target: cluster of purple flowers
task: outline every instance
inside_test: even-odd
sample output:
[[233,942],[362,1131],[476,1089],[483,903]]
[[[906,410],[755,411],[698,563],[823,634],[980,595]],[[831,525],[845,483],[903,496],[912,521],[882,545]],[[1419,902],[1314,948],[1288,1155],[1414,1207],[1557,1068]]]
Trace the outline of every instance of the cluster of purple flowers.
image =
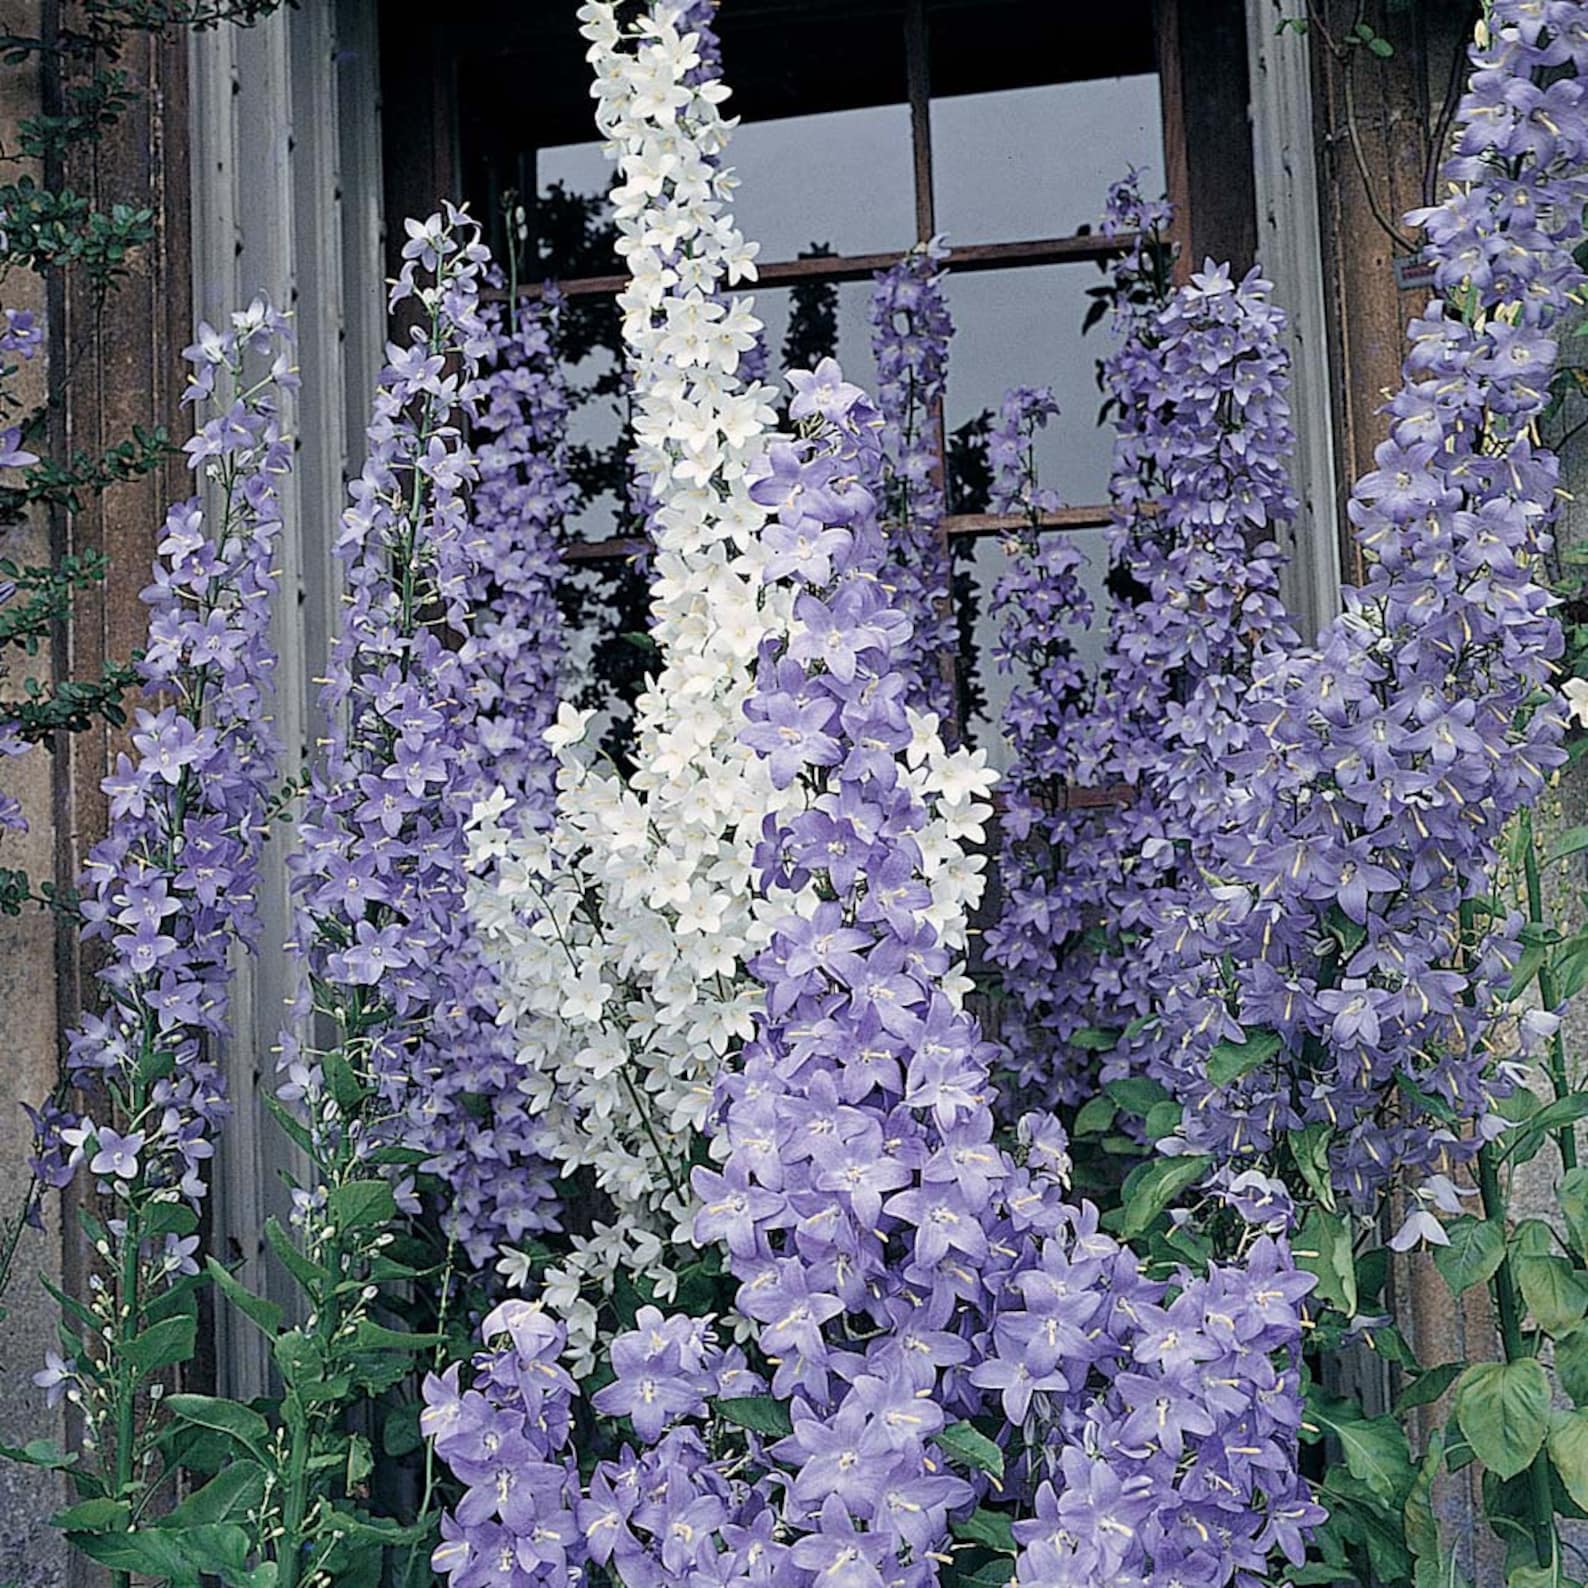
[[[1263,662],[1242,707],[1249,739],[1224,756],[1233,786],[1212,872],[1225,883],[1168,912],[1163,926],[1168,992],[1153,1057],[1160,1076],[1187,1102],[1185,1131],[1195,1145],[1229,1155],[1269,1151],[1287,1131],[1312,1122],[1331,1130],[1334,1173],[1346,1195],[1367,1204],[1398,1167],[1414,1169],[1469,1151],[1516,1071],[1493,1061],[1484,1038],[1518,953],[1517,920],[1462,922],[1489,899],[1501,830],[1562,761],[1560,715],[1547,682],[1563,644],[1552,597],[1537,578],[1557,504],[1558,462],[1534,441],[1563,323],[1585,278],[1576,261],[1588,191],[1588,123],[1578,74],[1588,62],[1588,36],[1537,4],[1498,0],[1461,106],[1447,200],[1420,214],[1441,293],[1412,324],[1403,385],[1390,402],[1391,433],[1349,504],[1367,576],[1313,650],[1277,651]],[[1278,1051],[1232,1084],[1217,1086],[1205,1073],[1208,1044],[1247,1042],[1260,1029],[1278,1034]],[[1552,1015],[1523,1020],[1523,1037],[1544,1035]]]
[[[1294,516],[1285,460],[1291,441],[1282,314],[1272,303],[1270,286],[1255,269],[1239,284],[1213,264],[1159,302],[1151,292],[1156,262],[1143,240],[1117,263],[1113,283],[1115,348],[1105,362],[1104,381],[1116,413],[1110,542],[1111,586],[1107,647],[1086,711],[1078,722],[1064,700],[1016,696],[1011,714],[1022,754],[1014,779],[1020,816],[1006,845],[1006,862],[1018,879],[992,944],[1022,1000],[1017,1038],[1025,1080],[1072,1095],[1092,1079],[1087,1058],[1071,1045],[1076,1031],[1120,1027],[1152,1014],[1159,970],[1141,945],[1197,867],[1200,836],[1222,808],[1226,758],[1246,743],[1240,700],[1259,651],[1296,644],[1278,594],[1279,549],[1274,539]],[[1041,809],[1053,790],[1048,762],[1028,763],[1028,703],[1040,712],[1036,749],[1064,754],[1074,780],[1098,792],[1128,786],[1128,799],[1102,798],[1081,811]],[[1110,192],[1109,226],[1147,240],[1163,230],[1164,214],[1140,198],[1134,177]],[[1017,609],[1006,620],[1019,635],[1031,620]],[[1031,601],[1030,589],[1013,583],[1004,596]]]
[[36,1118],[39,1180],[61,1188],[83,1160],[103,1184],[175,1188],[195,1207],[205,1194],[203,1169],[227,1106],[214,1044],[225,1035],[233,947],[257,943],[257,853],[265,833],[278,753],[270,704],[276,658],[268,639],[280,514],[276,480],[289,469],[291,450],[279,427],[274,393],[295,384],[289,327],[279,312],[258,300],[219,331],[204,325],[185,356],[194,369],[184,400],[217,409],[186,445],[190,466],[207,481],[207,493],[171,507],[144,602],[150,609],[148,644],[137,665],[147,703],[136,709],[130,744],[102,785],[109,801],[110,831],[91,851],[82,878],[84,937],[106,941],[109,961],[100,973],[107,1008],[84,1017],[68,1041],[68,1072],[88,1108],[80,1120],[51,1103]]
[[989,441],[994,511],[1024,515],[1028,526],[1005,542],[1009,562],[994,591],[995,609],[1001,613],[996,662],[1013,680],[1001,724],[1014,752],[1002,786],[1004,805],[1000,826],[999,874],[1005,897],[1004,913],[987,930],[987,953],[1000,970],[1009,1006],[1004,1029],[1021,1085],[1059,1088],[1048,1095],[1070,1100],[1067,1067],[1056,1062],[1056,1050],[1084,1018],[1060,1013],[1054,1002],[1064,950],[1082,928],[1084,897],[1071,874],[1068,858],[1084,827],[1084,813],[1071,807],[1070,792],[1077,778],[1076,750],[1092,706],[1092,686],[1076,654],[1073,634],[1089,626],[1094,611],[1080,579],[1085,558],[1063,535],[1041,533],[1040,517],[1059,502],[1037,479],[1033,438],[1058,409],[1048,389],[1021,387],[1007,393]]
[[[562,570],[558,532],[576,497],[564,454],[569,409],[555,346],[560,296],[550,288],[539,299],[514,305],[488,304],[481,313],[492,339],[479,383],[476,419],[478,480],[472,495],[473,539],[468,578],[469,630],[457,654],[473,714],[468,750],[478,798],[499,790],[512,801],[511,818],[526,832],[550,820],[556,769],[541,736],[555,715],[563,645],[557,590]],[[466,933],[451,948],[448,970],[458,996],[437,1011],[431,1039],[441,1055],[427,1101],[426,1167],[448,1186],[442,1223],[477,1267],[488,1263],[500,1245],[551,1226],[551,1192],[540,1127],[527,1109],[511,1027],[497,1023],[497,981]]]
[[[786,641],[768,641],[744,738],[767,755],[774,782],[805,796],[769,819],[757,862],[767,898],[792,894],[753,970],[766,1008],[740,1064],[721,1084],[712,1136],[717,1167],[694,1170],[697,1242],[719,1243],[738,1282],[737,1306],[769,1368],[787,1430],[733,1414],[767,1386],[697,1320],[647,1310],[610,1348],[614,1380],[594,1394],[593,1407],[633,1430],[617,1458],[598,1462],[586,1485],[563,1447],[530,1430],[537,1416],[566,1437],[563,1403],[548,1417],[521,1387],[527,1368],[521,1341],[486,1357],[477,1401],[458,1396],[456,1381],[431,1383],[430,1426],[446,1432],[470,1489],[435,1563],[453,1574],[453,1588],[559,1581],[570,1565],[611,1565],[630,1584],[787,1583],[791,1588],[926,1588],[951,1550],[977,1547],[987,1528],[1018,1520],[1023,1582],[1092,1583],[1100,1569],[1226,1584],[1237,1570],[1261,1569],[1271,1548],[1299,1560],[1301,1531],[1320,1517],[1295,1471],[1299,1302],[1311,1284],[1267,1237],[1254,1242],[1246,1266],[1148,1282],[1132,1254],[1098,1231],[1095,1211],[1065,1206],[1063,1133],[1049,1114],[1021,1121],[1019,1162],[994,1140],[989,1065],[998,1053],[952,996],[949,955],[927,918],[931,895],[919,836],[928,812],[906,773],[913,734],[905,715],[907,623],[881,577],[888,551],[878,523],[879,415],[834,366],[795,380],[797,438],[774,445],[766,476],[781,526],[809,543],[795,570],[794,627]],[[481,1460],[482,1428],[531,1444],[528,1460]],[[967,1420],[990,1416],[1003,1427],[990,1464],[985,1440]],[[556,1334],[536,1323],[533,1352],[548,1364]],[[982,1501],[983,1528],[956,1533]],[[965,1460],[965,1440],[981,1440],[982,1460]]]
[[[448,1109],[438,1099],[433,1081],[454,1062],[439,1014],[469,1003],[478,974],[464,907],[467,862],[466,825],[479,784],[473,742],[476,703],[457,640],[469,638],[468,605],[480,575],[481,543],[469,521],[466,493],[478,470],[459,423],[477,412],[479,363],[495,342],[480,313],[479,288],[487,256],[472,218],[450,207],[422,223],[410,220],[392,308],[415,298],[421,315],[407,345],[389,344],[368,433],[369,452],[336,541],[348,588],[321,701],[329,732],[326,756],[313,770],[293,869],[299,914],[298,939],[315,1008],[338,1023],[341,1052],[388,1124],[364,1140],[395,1139],[428,1150]],[[293,1030],[284,1035],[285,1098],[316,1100],[315,1118],[334,1113],[317,1057]]]
[[938,440],[953,326],[943,287],[943,264],[949,250],[937,239],[913,249],[891,267],[876,274],[869,312],[877,381],[877,406],[882,416],[883,514],[888,552],[884,573],[896,608],[908,618],[911,628],[902,656],[911,707],[936,713],[941,723],[952,722],[952,656],[955,648],[954,623],[949,603],[950,555],[942,527],[945,505]]

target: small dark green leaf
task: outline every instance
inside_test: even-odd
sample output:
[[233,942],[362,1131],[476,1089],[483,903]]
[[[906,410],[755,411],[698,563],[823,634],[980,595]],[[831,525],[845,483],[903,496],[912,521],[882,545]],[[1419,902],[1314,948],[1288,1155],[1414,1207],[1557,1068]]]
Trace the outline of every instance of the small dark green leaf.
[[1112,1050],[1118,1043],[1122,1034],[1120,1030],[1113,1028],[1085,1027],[1072,1034],[1069,1039],[1070,1045],[1082,1051],[1106,1052]]
[[950,1458],[966,1466],[989,1473],[998,1478],[1004,1475],[1004,1454],[999,1446],[967,1421],[960,1421],[946,1427],[936,1438],[936,1442]]
[[1329,1149],[1335,1132],[1326,1123],[1316,1122],[1292,1133],[1286,1138],[1298,1170],[1318,1201],[1326,1210],[1333,1212],[1336,1207],[1329,1157]]
[[1158,1157],[1134,1170],[1127,1183],[1121,1229],[1126,1238],[1141,1236],[1178,1195],[1204,1178],[1214,1163],[1210,1155],[1191,1155],[1180,1157]]
[[1099,1095],[1091,1098],[1081,1107],[1076,1116],[1074,1127],[1076,1136],[1083,1137],[1103,1134],[1112,1127],[1117,1113],[1116,1105],[1108,1097]]
[[1588,1325],[1581,1325],[1555,1342],[1554,1355],[1555,1368],[1563,1388],[1576,1406],[1588,1408]]
[[1364,1420],[1348,1402],[1327,1402],[1314,1398],[1307,1411],[1318,1426],[1338,1439],[1349,1473],[1386,1506],[1400,1506],[1411,1487],[1415,1475],[1405,1433],[1393,1417],[1386,1415]]
[[1463,1362],[1448,1362],[1423,1371],[1395,1402],[1394,1411],[1397,1417],[1414,1408],[1432,1404],[1443,1396],[1468,1365]]
[[1581,1255],[1588,1257],[1588,1166],[1580,1166],[1563,1175],[1559,1184],[1559,1197],[1561,1212],[1566,1221],[1574,1249]]
[[970,1516],[954,1525],[953,1530],[956,1537],[969,1542],[974,1542],[1004,1553],[1014,1554],[1017,1548],[1013,1533],[1011,1520],[1004,1513],[978,1507]]
[[723,1397],[714,1403],[717,1414],[730,1423],[769,1437],[785,1437],[792,1433],[792,1423],[787,1407],[772,1396]]
[[1344,1216],[1315,1207],[1309,1211],[1295,1240],[1294,1253],[1298,1267],[1318,1278],[1317,1297],[1351,1318],[1356,1314],[1358,1297],[1352,1238]]
[[55,1514],[50,1520],[50,1525],[62,1531],[75,1532],[102,1532],[125,1529],[130,1519],[130,1507],[127,1502],[108,1498],[97,1498],[82,1501]]
[[1118,1105],[1129,1112],[1144,1117],[1156,1104],[1169,1100],[1169,1095],[1162,1085],[1147,1076],[1129,1076],[1106,1083],[1104,1093]]
[[1244,1043],[1221,1042],[1212,1049],[1207,1062],[1208,1079],[1216,1086],[1227,1086],[1276,1055],[1283,1046],[1281,1036],[1270,1030],[1260,1029],[1249,1032]]

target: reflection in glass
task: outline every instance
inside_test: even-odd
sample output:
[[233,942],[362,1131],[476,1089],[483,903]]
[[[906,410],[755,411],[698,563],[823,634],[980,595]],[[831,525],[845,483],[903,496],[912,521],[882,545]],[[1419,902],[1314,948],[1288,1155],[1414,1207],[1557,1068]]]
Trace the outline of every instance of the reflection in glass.
[[1068,235],[1099,222],[1108,186],[1136,165],[1147,171],[1146,192],[1161,191],[1165,179],[1158,75],[1147,73],[933,99],[931,108],[936,222],[952,243],[1009,241]]

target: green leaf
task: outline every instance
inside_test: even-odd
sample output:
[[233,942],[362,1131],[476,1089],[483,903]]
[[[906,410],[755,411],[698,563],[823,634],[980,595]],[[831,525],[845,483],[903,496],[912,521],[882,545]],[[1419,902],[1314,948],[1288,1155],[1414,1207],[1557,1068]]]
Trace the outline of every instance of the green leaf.
[[259,1502],[265,1492],[266,1476],[263,1468],[255,1461],[233,1461],[223,1468],[170,1512],[160,1517],[155,1525],[163,1529],[181,1528],[243,1519]]
[[410,1333],[386,1327],[365,1318],[356,1325],[352,1338],[352,1348],[356,1351],[415,1351],[431,1349],[445,1341],[445,1336],[433,1333]]
[[1211,1050],[1207,1064],[1208,1080],[1217,1086],[1227,1086],[1277,1054],[1283,1046],[1282,1038],[1272,1030],[1258,1029],[1248,1033],[1245,1042],[1220,1042]]
[[1513,1267],[1521,1290],[1529,1310],[1541,1328],[1552,1337],[1569,1332],[1588,1315],[1588,1285],[1579,1271],[1566,1259],[1555,1256],[1521,1254],[1513,1258]]
[[129,1362],[141,1377],[192,1358],[196,1347],[196,1318],[190,1314],[183,1314],[156,1322],[126,1344],[125,1353]]
[[115,1571],[141,1573],[164,1580],[172,1588],[198,1588],[200,1567],[190,1560],[178,1536],[154,1528],[132,1532],[124,1531],[72,1536],[73,1547],[86,1556]]
[[1344,1216],[1313,1207],[1308,1213],[1296,1237],[1293,1250],[1297,1266],[1318,1277],[1316,1296],[1349,1317],[1355,1316],[1359,1302],[1351,1234]]
[[1446,1226],[1451,1244],[1434,1250],[1434,1262],[1453,1294],[1458,1296],[1475,1285],[1488,1282],[1505,1256],[1504,1228],[1499,1221],[1478,1219],[1464,1214]]
[[1588,1407],[1588,1325],[1581,1325],[1555,1342],[1554,1357],[1555,1371],[1572,1402],[1580,1407]]
[[281,1307],[269,1300],[253,1294],[229,1271],[211,1255],[206,1260],[207,1269],[213,1281],[231,1303],[271,1338],[279,1333],[283,1318]]
[[1531,1160],[1554,1132],[1588,1116],[1588,1093],[1577,1092],[1555,1100],[1531,1116],[1524,1127],[1515,1132],[1511,1145],[1506,1148],[1505,1156],[1520,1164]]
[[1214,1163],[1210,1154],[1178,1157],[1161,1157],[1153,1159],[1133,1171],[1125,1186],[1125,1200],[1121,1227],[1126,1239],[1141,1235],[1181,1192],[1203,1179]]
[[961,1464],[990,1474],[1001,1479],[1004,1473],[1004,1454],[999,1446],[967,1421],[959,1421],[945,1428],[936,1438],[936,1442],[948,1456]]
[[126,1529],[131,1514],[128,1502],[107,1498],[95,1498],[82,1501],[57,1513],[50,1518],[50,1525],[62,1531],[75,1532],[101,1532]]
[[1559,1183],[1559,1199],[1561,1211],[1571,1236],[1573,1248],[1581,1255],[1588,1256],[1588,1166],[1580,1166],[1563,1175]]
[[270,1436],[269,1424],[261,1414],[242,1404],[221,1398],[189,1393],[178,1393],[166,1397],[163,1403],[168,1412],[180,1420],[230,1436],[262,1461]]
[[392,1188],[386,1181],[370,1179],[348,1182],[331,1190],[328,1197],[328,1214],[341,1230],[355,1230],[377,1228],[396,1221],[397,1209]]
[[52,1441],[45,1439],[36,1439],[21,1447],[0,1444],[0,1458],[20,1464],[55,1470],[63,1470],[77,1464],[78,1455],[65,1453]]
[[320,1056],[327,1086],[333,1099],[344,1114],[350,1114],[357,1110],[365,1095],[365,1089],[343,1053],[333,1048]]
[[1288,1135],[1287,1141],[1299,1172],[1316,1199],[1326,1210],[1333,1212],[1336,1207],[1329,1158],[1329,1150],[1334,1134],[1333,1127],[1318,1121]]
[[150,1238],[162,1238],[167,1235],[174,1235],[182,1239],[194,1233],[198,1227],[198,1217],[191,1207],[184,1203],[163,1202],[154,1204],[144,1210],[141,1218],[140,1227],[142,1234]]
[[1129,1076],[1105,1084],[1104,1091],[1108,1097],[1128,1112],[1145,1117],[1156,1104],[1170,1100],[1167,1091],[1157,1082],[1144,1076]]
[[1431,1404],[1442,1397],[1468,1365],[1464,1362],[1454,1361],[1435,1366],[1420,1373],[1412,1383],[1395,1402],[1394,1413],[1399,1418],[1411,1409]]
[[1108,1097],[1099,1095],[1091,1098],[1078,1111],[1074,1124],[1075,1135],[1082,1137],[1103,1134],[1112,1127],[1117,1113],[1116,1105]]
[[1545,1369],[1536,1359],[1526,1358],[1514,1362],[1476,1364],[1465,1372],[1458,1383],[1455,1406],[1458,1424],[1477,1456],[1488,1469],[1504,1479],[1516,1476],[1530,1464],[1544,1443],[1548,1427],[1549,1385]]
[[275,1217],[271,1216],[265,1222],[265,1236],[269,1248],[311,1300],[317,1303],[334,1277],[328,1271],[309,1259],[293,1241]]
[[771,1396],[757,1395],[741,1397],[729,1397],[717,1400],[714,1404],[717,1414],[728,1422],[766,1436],[785,1437],[792,1433],[792,1423],[787,1407]]
[[1387,1506],[1399,1507],[1413,1484],[1414,1472],[1405,1433],[1393,1417],[1386,1415],[1364,1420],[1348,1402],[1313,1400],[1308,1411],[1317,1424],[1339,1441],[1348,1472],[1363,1484],[1372,1495]]
[[1010,1518],[1005,1514],[979,1506],[970,1516],[952,1526],[955,1536],[965,1541],[978,1543],[1004,1553],[1014,1554],[1017,1548]]
[[1550,1458],[1573,1501],[1581,1508],[1588,1509],[1588,1411],[1557,1412],[1551,1420],[1547,1441]]
[[1542,944],[1531,944],[1524,948],[1501,996],[1506,1001],[1514,1001],[1525,992],[1547,960],[1550,951]]
[[1545,857],[1546,863],[1553,863],[1588,849],[1588,825],[1574,826],[1561,835],[1549,849]]
[[1181,1125],[1183,1110],[1181,1103],[1169,1100],[1154,1104],[1148,1111],[1145,1120],[1145,1133],[1149,1141],[1158,1142],[1177,1133]]
[[1432,1507],[1432,1488],[1443,1458],[1443,1430],[1435,1429],[1429,1439],[1429,1443],[1403,1507],[1403,1520],[1406,1540],[1414,1556],[1423,1559],[1437,1560],[1440,1554],[1440,1535],[1438,1521]]
[[1109,1052],[1118,1044],[1122,1034],[1118,1028],[1085,1027],[1072,1034],[1068,1040],[1070,1045],[1082,1051],[1097,1052]]
[[304,1123],[267,1090],[260,1093],[261,1099],[278,1126],[305,1155],[312,1159],[317,1157],[313,1138]]

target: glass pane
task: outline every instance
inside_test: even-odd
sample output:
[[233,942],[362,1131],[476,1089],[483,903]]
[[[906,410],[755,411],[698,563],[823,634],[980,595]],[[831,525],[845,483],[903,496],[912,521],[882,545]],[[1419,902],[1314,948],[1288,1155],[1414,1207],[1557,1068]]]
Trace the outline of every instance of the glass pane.
[[1041,485],[1055,490],[1071,506],[1107,501],[1112,436],[1097,423],[1101,400],[1096,381],[1096,366],[1107,350],[1107,329],[1099,326],[1083,337],[1081,327],[1090,302],[1087,292],[1103,279],[1097,264],[1083,263],[955,274],[950,253],[947,294],[956,329],[949,361],[946,423],[951,433],[986,410],[996,412],[1005,392],[1015,385],[1050,386],[1062,411],[1039,436],[1037,455]]
[[936,222],[951,243],[1009,241],[1067,235],[1099,222],[1109,186],[1134,165],[1147,171],[1146,191],[1162,190],[1164,173],[1159,82],[1155,73],[1142,74],[937,98],[931,104]]
[[760,243],[762,261],[791,260],[814,241],[825,242],[842,255],[904,249],[915,239],[913,168],[908,108],[903,103],[743,123],[734,133],[727,157],[741,183],[734,197],[735,217],[742,234]]

